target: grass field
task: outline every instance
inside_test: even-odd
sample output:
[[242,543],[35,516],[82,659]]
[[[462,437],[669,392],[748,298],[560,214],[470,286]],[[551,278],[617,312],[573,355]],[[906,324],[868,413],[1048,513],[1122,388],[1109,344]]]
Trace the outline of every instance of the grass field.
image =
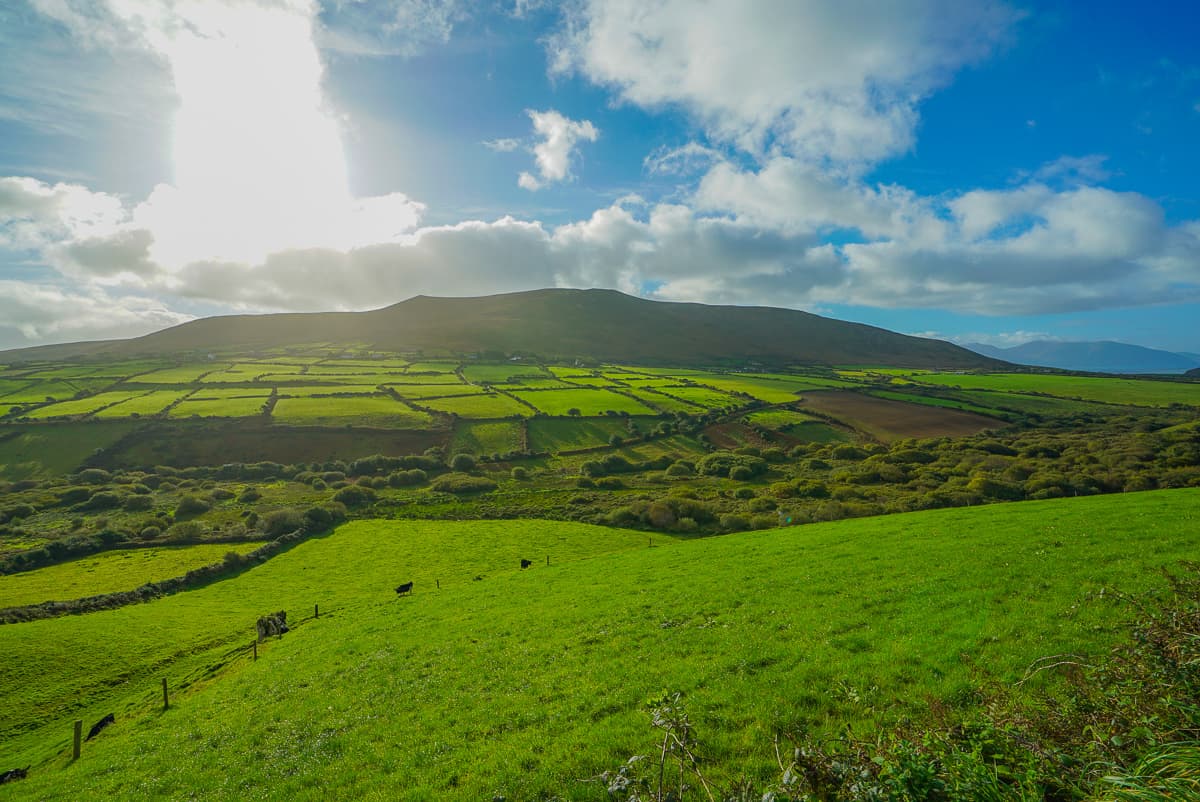
[[526,401],[545,414],[561,416],[566,415],[573,409],[577,409],[582,416],[604,415],[607,411],[624,412],[634,415],[654,414],[654,410],[629,397],[616,393],[598,389],[572,389],[565,390],[526,391],[514,390],[512,394]]
[[281,396],[296,397],[331,396],[337,394],[362,394],[371,395],[380,393],[379,385],[363,383],[355,384],[327,384],[297,385],[293,386],[281,385],[277,387],[277,394]]
[[[232,581],[122,610],[0,627],[0,650],[15,657],[0,678],[0,730],[13,765],[35,764],[19,792],[32,798],[377,799],[609,799],[603,786],[589,779],[655,747],[643,701],[665,689],[684,693],[711,783],[777,776],[771,739],[781,730],[852,731],[871,738],[881,719],[924,710],[928,699],[961,693],[969,673],[962,654],[1007,682],[1018,679],[1033,659],[1057,653],[1095,653],[1117,636],[1112,621],[1125,612],[1092,597],[1101,587],[1135,591],[1154,582],[1154,569],[1195,554],[1200,542],[1193,520],[1200,489],[938,511],[805,526],[646,549],[646,534],[540,522],[440,523],[359,522],[296,548]],[[255,614],[285,608],[293,620],[320,602],[322,617],[263,647],[255,664],[243,655]],[[70,719],[90,721],[115,710],[118,722],[69,765]],[[152,712],[161,675],[177,690],[170,711]],[[396,600],[390,587],[404,578],[417,582],[413,597]],[[517,571],[518,557],[534,558],[534,570]],[[88,648],[101,637],[109,649]]]
[[93,416],[97,419],[118,418],[127,418],[133,416],[150,416],[160,413],[168,406],[184,396],[189,391],[179,390],[156,390],[148,393],[140,394],[114,406],[99,411]]
[[770,403],[787,403],[797,399],[800,390],[819,389],[822,385],[804,381],[795,377],[788,379],[760,378],[737,376],[707,375],[709,376],[696,376],[693,380],[726,392],[740,392]]
[[28,605],[53,600],[62,601],[100,594],[131,590],[148,582],[180,576],[192,569],[218,562],[229,552],[244,554],[263,544],[252,543],[206,544],[191,546],[153,547],[116,550],[32,571],[14,574],[0,578],[0,608]]
[[[704,387],[692,386],[675,386],[660,388],[660,392],[709,409],[718,409],[744,406],[745,401],[722,392],[715,391]],[[788,400],[796,400],[794,396],[789,395]]]
[[509,364],[477,364],[467,363],[462,368],[462,372],[469,382],[479,382],[501,383],[508,382],[518,377],[549,377],[548,373],[540,366],[508,363]]
[[1005,425],[1003,421],[963,411],[908,403],[870,396],[862,393],[836,390],[805,393],[800,410],[809,409],[830,416],[885,443],[900,438],[952,436],[968,435]]
[[237,388],[218,388],[200,387],[188,400],[204,400],[246,398],[256,398],[264,401],[271,393],[271,387],[265,386],[248,386]]
[[872,396],[911,403],[922,404],[929,406],[957,409],[984,415],[996,416],[999,412],[994,408],[954,399],[923,395],[916,393],[908,393],[885,390],[873,390],[869,392]]
[[451,451],[455,453],[460,452],[475,454],[504,454],[521,449],[521,423],[504,421],[502,422],[461,422],[456,425],[451,441]]
[[101,393],[81,399],[61,402],[42,407],[31,411],[23,417],[27,417],[32,420],[36,420],[54,417],[71,417],[89,414],[109,405],[117,404],[144,394],[140,391],[114,391]]
[[174,406],[168,413],[169,418],[187,418],[192,416],[205,417],[221,417],[232,418],[251,417],[261,415],[267,396],[250,397],[198,400],[187,399]]
[[[529,408],[502,394],[485,394],[483,395],[470,395],[436,399],[423,399],[416,403],[428,408],[447,413],[451,413],[463,418],[500,418],[516,416],[528,416],[534,413]],[[403,392],[397,387],[398,392]]]
[[555,453],[560,451],[594,447],[606,444],[614,434],[625,438],[630,433],[624,419],[601,418],[597,419],[551,418],[534,418],[529,421],[529,432],[530,450],[537,452]]
[[390,397],[373,397],[288,398],[278,400],[271,415],[276,422],[290,425],[323,426],[354,425],[399,428],[422,428],[431,424],[432,420],[428,414],[410,408]]
[[48,399],[61,400],[70,399],[81,391],[95,391],[112,384],[108,379],[98,380],[81,379],[68,381],[42,381],[33,383],[9,393],[1,399],[4,403],[17,404],[42,403]]
[[630,388],[626,391],[636,397],[648,406],[667,412],[681,412],[689,414],[697,414],[706,411],[702,406],[677,399],[664,393],[671,393],[671,388],[663,388],[663,392],[655,392],[649,389]]
[[766,427],[772,429],[785,429],[792,426],[814,420],[811,416],[789,409],[771,409],[753,412],[746,416],[747,422],[752,425]]
[[227,370],[232,366],[228,363],[218,363],[214,362],[191,365],[186,365],[158,370],[133,377],[132,381],[145,384],[183,384],[197,381],[207,374]]
[[968,389],[997,390],[1011,392],[1034,392],[1067,398],[1076,398],[1091,401],[1139,406],[1165,406],[1176,403],[1200,407],[1200,384],[1133,379],[1024,374],[915,374],[911,377],[924,383]]
[[108,448],[130,432],[136,424],[120,422],[74,423],[51,426],[14,426],[6,429],[12,436],[0,440],[0,477],[11,480],[63,474],[74,470],[98,450]]
[[480,395],[486,391],[481,387],[462,383],[455,384],[430,384],[408,385],[392,385],[396,392],[403,397],[415,399],[449,396]]

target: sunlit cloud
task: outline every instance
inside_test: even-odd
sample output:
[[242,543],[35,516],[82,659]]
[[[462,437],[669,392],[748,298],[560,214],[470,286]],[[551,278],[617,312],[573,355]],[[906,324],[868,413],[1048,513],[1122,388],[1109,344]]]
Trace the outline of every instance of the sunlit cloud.
[[520,174],[518,183],[520,187],[533,191],[540,189],[551,183],[563,181],[571,177],[571,164],[578,143],[582,141],[595,142],[599,137],[599,131],[589,120],[577,121],[569,119],[555,110],[540,111],[528,110],[528,114],[533,124],[534,134],[541,139],[533,148],[538,176],[526,171]]

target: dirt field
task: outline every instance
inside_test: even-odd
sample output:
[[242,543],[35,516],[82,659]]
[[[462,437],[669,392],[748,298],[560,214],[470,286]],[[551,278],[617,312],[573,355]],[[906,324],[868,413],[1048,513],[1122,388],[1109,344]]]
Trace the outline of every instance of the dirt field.
[[834,418],[885,443],[897,439],[971,435],[990,428],[998,428],[1007,424],[1003,421],[969,412],[877,398],[854,392],[832,390],[828,391],[806,391],[797,409],[820,413]]

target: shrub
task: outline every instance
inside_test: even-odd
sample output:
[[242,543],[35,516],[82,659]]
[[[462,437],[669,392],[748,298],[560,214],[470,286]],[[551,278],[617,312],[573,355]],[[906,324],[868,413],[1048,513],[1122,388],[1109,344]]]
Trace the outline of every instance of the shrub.
[[128,511],[142,511],[151,509],[153,506],[153,500],[151,496],[145,495],[131,495],[124,499],[123,508]]
[[244,490],[238,497],[239,502],[244,503],[252,503],[262,498],[262,493],[255,488],[251,487]]
[[89,498],[94,491],[90,488],[81,486],[73,486],[63,490],[59,496],[59,502],[63,504],[73,504],[81,502]]
[[211,505],[207,502],[195,496],[190,495],[182,497],[175,510],[175,518],[190,517],[200,515],[211,509]]
[[529,479],[529,473],[527,469],[520,466],[516,466],[511,469],[510,475],[512,479],[521,481]]
[[201,537],[205,532],[204,526],[196,521],[185,521],[172,524],[167,531],[167,535],[173,539],[196,539]]
[[435,491],[459,494],[464,493],[472,493],[487,492],[497,489],[495,481],[482,477],[476,477],[461,473],[451,473],[439,477],[432,483],[431,488]]
[[693,464],[682,460],[674,463],[666,469],[666,475],[670,477],[690,477],[696,472]]
[[775,501],[766,497],[753,498],[747,507],[753,512],[767,512],[775,510],[778,507]]
[[388,480],[388,484],[392,487],[399,487],[416,485],[424,483],[427,479],[427,474],[424,470],[417,468],[396,471],[389,475]]
[[77,506],[77,509],[84,510],[95,510],[114,509],[120,507],[122,503],[122,498],[119,494],[109,491],[102,491],[93,494],[87,501]]
[[267,535],[273,538],[299,530],[303,525],[305,520],[303,515],[300,511],[293,508],[284,508],[269,512],[258,521],[259,528]]
[[729,478],[738,481],[745,481],[753,478],[754,474],[750,468],[744,465],[736,465],[729,469]]
[[94,485],[101,484],[105,484],[111,481],[112,476],[108,471],[97,468],[89,468],[77,473],[78,480],[85,483]]
[[159,537],[162,533],[162,531],[159,527],[151,525],[143,528],[139,533],[139,537],[143,540],[151,540]]
[[476,460],[472,455],[464,453],[458,453],[453,456],[448,464],[451,470],[458,472],[465,472],[473,470],[476,466]]
[[753,489],[748,487],[740,487],[733,491],[733,497],[737,499],[751,499],[755,497],[755,493]]
[[376,500],[376,494],[371,488],[360,485],[350,485],[334,493],[333,500],[349,507],[354,507],[372,503]]
[[602,477],[594,481],[595,487],[608,490],[615,490],[624,488],[625,486],[624,482],[619,477]]
[[227,488],[216,488],[211,491],[210,496],[214,501],[218,501],[231,499],[235,497],[235,493]]
[[750,528],[751,524],[745,517],[734,514],[723,514],[720,519],[721,528],[727,531],[743,531]]

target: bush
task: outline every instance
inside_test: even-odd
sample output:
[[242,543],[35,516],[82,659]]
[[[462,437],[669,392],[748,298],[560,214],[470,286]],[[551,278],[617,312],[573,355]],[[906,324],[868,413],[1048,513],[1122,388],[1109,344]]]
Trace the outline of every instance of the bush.
[[109,491],[102,491],[93,494],[87,501],[77,506],[77,509],[84,510],[97,510],[114,509],[122,506],[122,498],[119,494]]
[[203,514],[211,509],[211,505],[207,502],[195,496],[188,495],[183,497],[178,504],[174,513],[176,518],[192,517]]
[[389,475],[388,480],[389,487],[399,487],[416,485],[424,483],[427,479],[427,472],[418,468],[396,471]]
[[736,514],[723,514],[720,519],[720,525],[722,529],[730,532],[747,530],[751,527],[751,523],[744,517]]
[[269,536],[273,538],[299,530],[304,524],[305,520],[303,514],[298,510],[291,508],[285,508],[272,511],[258,521],[259,529]]
[[666,470],[666,475],[670,477],[691,477],[695,472],[695,466],[688,462],[680,460],[669,466]]
[[520,466],[511,468],[510,477],[515,480],[523,481],[529,479],[529,473],[527,469]]
[[101,484],[105,484],[111,481],[112,476],[108,471],[97,468],[89,468],[81,471],[77,475],[77,479],[83,483],[96,485]]
[[124,501],[123,508],[128,511],[142,511],[151,509],[153,506],[153,497],[146,495],[130,495]]
[[755,493],[753,489],[748,487],[740,487],[733,491],[733,497],[737,499],[751,499],[755,497]]
[[736,465],[729,469],[729,478],[733,480],[742,481],[746,481],[752,479],[754,475],[753,471],[748,467],[743,465]]
[[457,494],[487,492],[497,489],[495,481],[482,477],[476,477],[461,473],[452,473],[441,476],[432,483],[431,489],[435,491]]
[[465,472],[473,470],[476,466],[476,460],[472,455],[464,453],[458,453],[453,456],[448,464],[451,470],[458,472]]
[[210,496],[214,501],[222,501],[231,499],[235,497],[235,493],[227,488],[216,488],[211,491]]
[[350,485],[334,493],[333,500],[349,507],[354,507],[372,503],[376,500],[376,495],[373,489],[359,485]]
[[83,501],[89,498],[94,491],[90,488],[81,486],[73,486],[63,490],[59,496],[59,503],[66,504],[75,504]]
[[183,521],[172,525],[168,528],[167,533],[168,537],[175,539],[197,539],[203,536],[206,530],[198,521]]
[[760,457],[749,454],[739,454],[726,451],[718,451],[709,454],[702,458],[696,465],[697,472],[703,475],[712,476],[725,476],[732,477],[732,471],[736,468],[743,468],[747,470],[738,474],[745,474],[745,478],[751,478],[765,473],[768,468],[767,462]]
[[261,499],[263,495],[255,488],[251,487],[244,490],[238,497],[239,502],[244,503],[252,503]]
[[615,490],[624,488],[625,486],[624,482],[619,477],[602,477],[594,481],[595,487],[608,490]]
[[162,531],[159,527],[151,525],[143,528],[139,533],[139,538],[143,540],[152,540],[157,538],[162,535]]

